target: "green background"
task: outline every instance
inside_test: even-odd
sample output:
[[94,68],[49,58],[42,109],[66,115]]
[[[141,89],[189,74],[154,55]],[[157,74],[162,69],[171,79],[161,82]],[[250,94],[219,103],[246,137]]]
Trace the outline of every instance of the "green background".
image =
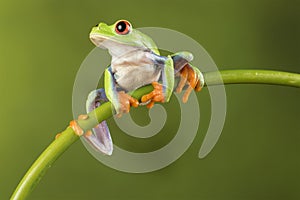
[[[300,72],[300,59],[299,55],[300,41],[300,1],[259,0],[247,1],[234,0],[180,1],[76,1],[30,0],[26,1],[0,1],[0,66],[1,112],[0,117],[1,129],[0,152],[0,199],[8,199],[21,178],[32,163],[42,151],[54,138],[55,134],[64,129],[72,118],[71,100],[73,83],[81,62],[94,47],[87,37],[91,27],[101,21],[111,23],[122,18],[130,20],[135,27],[153,26],[173,29],[186,34],[198,41],[210,54],[220,69],[242,69],[246,68],[279,70]],[[300,199],[300,161],[299,157],[300,143],[300,92],[299,88],[261,85],[226,85],[227,99],[227,118],[220,140],[209,156],[201,160],[197,157],[200,146],[208,125],[210,116],[210,101],[207,89],[197,94],[201,107],[201,121],[198,134],[194,142],[184,155],[171,165],[161,170],[145,174],[128,174],[106,167],[91,156],[80,142],[76,142],[50,169],[28,199],[212,199]],[[164,132],[152,140],[138,142],[117,130],[110,122],[112,135],[116,143],[130,150],[141,151],[151,150],[164,145],[172,138],[172,125],[167,125]],[[137,121],[142,124],[147,122],[146,110],[142,108],[133,114],[146,117]]]

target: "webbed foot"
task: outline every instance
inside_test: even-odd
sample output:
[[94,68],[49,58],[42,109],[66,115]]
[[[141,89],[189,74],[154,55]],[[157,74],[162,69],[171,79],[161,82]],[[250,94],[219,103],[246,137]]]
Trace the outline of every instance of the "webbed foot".
[[[72,120],[69,125],[73,130],[76,135],[81,136],[84,134],[84,130],[80,127],[77,121],[77,120]],[[88,115],[79,115],[78,118],[78,120],[85,120],[88,119]]]
[[155,102],[163,102],[165,101],[163,91],[163,86],[157,82],[153,82],[152,84],[154,88],[155,89],[148,94],[144,95],[141,99],[142,103],[149,102],[147,105],[147,108],[151,108],[153,107]]
[[202,74],[197,68],[192,66],[188,63],[178,72],[180,76],[180,82],[179,82],[177,87],[176,90],[177,93],[180,93],[184,87],[184,86],[188,85],[188,87],[185,92],[182,99],[182,100],[185,104],[188,100],[190,93],[194,90],[200,92],[204,84],[204,79]]
[[123,91],[120,91],[118,94],[119,100],[119,104],[120,104],[118,112],[117,117],[121,117],[123,113],[128,113],[130,111],[130,107],[132,106],[134,107],[138,107],[139,103],[137,99],[134,98],[128,94]]

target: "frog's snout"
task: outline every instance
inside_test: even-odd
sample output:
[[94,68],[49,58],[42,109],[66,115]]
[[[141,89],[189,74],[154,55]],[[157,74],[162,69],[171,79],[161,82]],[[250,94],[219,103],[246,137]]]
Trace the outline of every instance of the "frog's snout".
[[97,45],[95,46],[100,46],[101,44],[105,39],[101,37],[99,37],[99,35],[91,33],[89,37],[93,44]]

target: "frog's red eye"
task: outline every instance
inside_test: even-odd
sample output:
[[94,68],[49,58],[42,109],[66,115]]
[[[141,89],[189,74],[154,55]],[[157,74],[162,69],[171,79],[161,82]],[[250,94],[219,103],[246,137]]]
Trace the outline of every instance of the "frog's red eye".
[[131,25],[128,21],[122,20],[118,22],[117,22],[115,26],[115,30],[117,34],[124,35],[129,33],[131,29]]

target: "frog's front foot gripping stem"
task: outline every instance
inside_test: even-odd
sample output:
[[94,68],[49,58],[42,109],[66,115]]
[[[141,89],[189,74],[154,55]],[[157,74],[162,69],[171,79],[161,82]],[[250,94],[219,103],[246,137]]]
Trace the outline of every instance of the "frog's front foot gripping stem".
[[187,85],[188,87],[185,92],[183,96],[182,100],[185,104],[188,100],[189,96],[193,89],[194,90],[198,92],[201,91],[201,90],[204,85],[204,79],[203,75],[198,68],[192,66],[191,64],[187,63],[179,72],[180,80],[176,89],[176,93],[180,93],[184,87],[185,86]]
[[119,103],[119,108],[117,112],[117,117],[121,117],[123,113],[128,113],[130,111],[130,107],[132,106],[134,107],[138,107],[139,103],[137,99],[134,98],[128,94],[123,91],[121,91],[118,93]]
[[150,102],[147,104],[147,108],[151,108],[153,107],[155,102],[165,102],[165,100],[163,92],[163,86],[157,82],[153,82],[152,85],[154,87],[153,91],[148,94],[144,95],[141,99],[142,104],[143,103]]

